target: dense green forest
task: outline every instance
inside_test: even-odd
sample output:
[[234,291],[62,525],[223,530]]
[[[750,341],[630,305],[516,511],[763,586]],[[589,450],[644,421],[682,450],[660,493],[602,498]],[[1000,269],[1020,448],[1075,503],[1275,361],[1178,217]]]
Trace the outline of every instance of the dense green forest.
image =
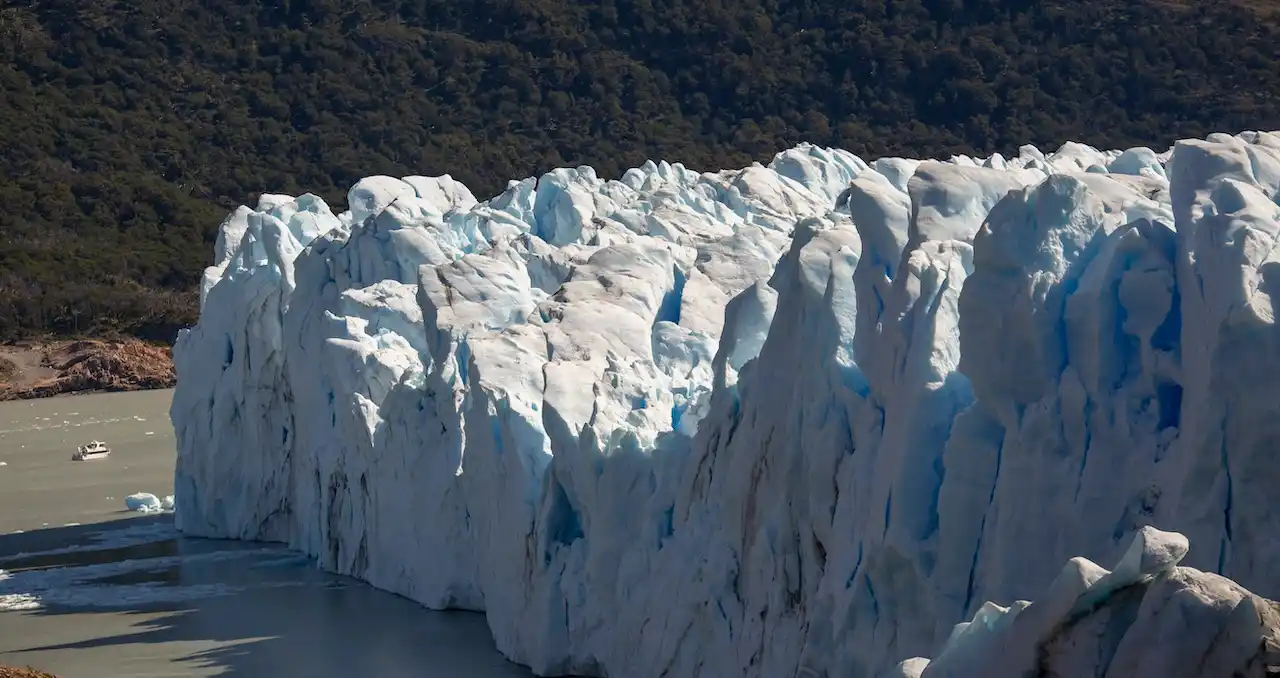
[[1103,0],[337,0],[1,0],[0,5],[0,160],[7,173],[0,194],[0,339],[36,334],[128,333],[162,340],[196,319],[196,280],[210,258],[215,228],[228,210],[264,191],[317,193],[339,209],[350,183],[367,174],[454,174],[483,198],[497,192],[508,179],[584,162],[612,177],[650,157],[678,160],[695,169],[741,166],[801,141],[840,146],[865,156],[1009,152],[1028,142],[1051,148],[1070,138],[1105,147],[1168,144],[1177,137],[1280,126],[1280,22],[1264,3]]

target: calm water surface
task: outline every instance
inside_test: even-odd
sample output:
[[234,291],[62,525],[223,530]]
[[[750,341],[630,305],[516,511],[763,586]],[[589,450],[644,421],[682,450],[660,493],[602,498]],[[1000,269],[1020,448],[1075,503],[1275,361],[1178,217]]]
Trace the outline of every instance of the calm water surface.
[[[123,509],[123,496],[143,490],[161,496],[172,493],[174,441],[167,413],[171,391],[157,391],[0,403],[0,549],[0,664],[33,665],[69,678],[223,676],[313,678],[368,676],[375,678],[472,678],[527,677],[532,674],[503,660],[493,647],[482,615],[436,612],[349,579],[319,572],[310,561],[279,546],[183,538],[174,531],[170,516],[137,516]],[[81,463],[68,461],[75,446],[96,437],[114,448],[110,459]]]

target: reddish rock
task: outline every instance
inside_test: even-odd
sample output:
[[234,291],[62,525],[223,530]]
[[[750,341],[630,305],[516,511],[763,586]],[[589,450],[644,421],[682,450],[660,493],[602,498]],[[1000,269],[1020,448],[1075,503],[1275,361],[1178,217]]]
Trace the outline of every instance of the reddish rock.
[[172,387],[176,381],[170,348],[152,345],[136,340],[107,341],[86,340],[38,345],[19,345],[0,347],[0,359],[5,368],[0,370],[0,400],[35,398],[78,392],[147,390]]

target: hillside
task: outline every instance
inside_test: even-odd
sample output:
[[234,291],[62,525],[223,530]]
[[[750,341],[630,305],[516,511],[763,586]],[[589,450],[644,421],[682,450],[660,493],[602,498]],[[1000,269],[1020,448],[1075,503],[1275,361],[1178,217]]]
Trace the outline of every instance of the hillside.
[[1280,21],[1260,3],[986,0],[607,0],[580,4],[538,0],[278,0],[266,3],[243,0],[13,0],[0,7],[0,157],[10,176],[0,189],[0,340],[35,334],[129,334],[164,340],[196,318],[194,287],[223,214],[261,191],[314,192],[340,207],[347,187],[360,176],[452,173],[483,197],[501,190],[506,180],[563,165],[590,164],[609,177],[650,157],[677,158],[696,170],[742,165],[805,139],[867,155],[1009,152],[1027,141],[1049,148],[1068,138],[1105,147],[1163,143],[1220,130],[1280,127]]

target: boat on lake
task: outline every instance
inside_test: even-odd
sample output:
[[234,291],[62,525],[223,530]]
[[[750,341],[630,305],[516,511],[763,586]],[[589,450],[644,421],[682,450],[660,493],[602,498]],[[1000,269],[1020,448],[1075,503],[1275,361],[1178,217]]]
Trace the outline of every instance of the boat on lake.
[[109,457],[111,451],[104,442],[98,441],[92,441],[87,444],[79,446],[72,457],[72,461],[87,461]]

